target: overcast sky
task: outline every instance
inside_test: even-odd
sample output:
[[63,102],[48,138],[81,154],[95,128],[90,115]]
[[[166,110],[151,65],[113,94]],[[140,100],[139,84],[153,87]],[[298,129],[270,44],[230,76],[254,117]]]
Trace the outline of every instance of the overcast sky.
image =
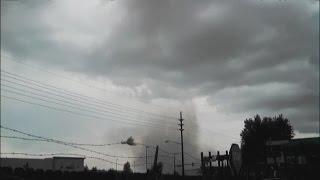
[[[239,136],[245,119],[258,114],[262,116],[274,116],[281,113],[289,119],[295,130],[297,137],[316,136],[319,129],[319,2],[312,0],[291,0],[281,1],[265,0],[221,1],[203,0],[199,1],[189,0],[53,0],[43,1],[2,0],[1,5],[1,69],[58,87],[100,99],[108,99],[114,103],[137,108],[150,112],[178,117],[180,109],[185,114],[187,149],[197,157],[200,151],[228,150],[232,143],[239,143]],[[179,140],[178,130],[171,132],[167,128],[155,130],[145,127],[132,126],[121,123],[111,123],[78,116],[4,99],[1,108],[1,117],[3,125],[45,136],[80,142],[107,143],[118,141],[131,135],[143,143],[158,144],[163,148],[174,152],[179,150],[177,146],[163,144],[164,139]],[[62,146],[46,144],[4,140],[2,144],[2,151],[33,152],[58,152],[67,150]],[[104,152],[122,155],[143,155],[144,151],[143,147],[128,148],[117,146],[103,149]],[[99,167],[104,168],[115,167],[100,162]],[[86,161],[90,166],[98,162]],[[67,152],[76,152],[71,147]],[[171,119],[172,123],[177,124],[177,120]],[[2,94],[13,95],[3,91]],[[126,116],[125,107],[122,114]],[[3,130],[2,134],[10,133]]]

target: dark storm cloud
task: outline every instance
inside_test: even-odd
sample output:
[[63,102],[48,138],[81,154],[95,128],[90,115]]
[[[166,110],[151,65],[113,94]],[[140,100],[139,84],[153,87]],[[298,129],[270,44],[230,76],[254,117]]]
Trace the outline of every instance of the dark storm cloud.
[[[19,13],[8,10],[1,15],[8,18],[2,33],[2,49],[18,56],[60,66],[66,69],[80,72],[93,76],[100,76],[109,78],[116,84],[123,86],[134,87],[144,84],[151,90],[152,94],[142,93],[143,97],[148,99],[158,98],[181,99],[204,95],[209,96],[208,101],[213,105],[224,107],[232,112],[260,112],[267,113],[282,112],[290,116],[297,129],[304,131],[315,131],[314,123],[319,120],[319,67],[319,27],[319,5],[313,1],[257,1],[253,0],[239,1],[176,1],[138,0],[136,1],[114,1],[122,6],[119,10],[120,21],[110,27],[110,35],[101,37],[101,43],[90,47],[86,51],[64,43],[58,43],[50,38],[57,30],[48,25],[40,16],[46,13],[41,10],[42,6],[32,6],[18,5]],[[235,94],[232,100],[226,101],[222,92],[227,96],[230,88],[234,90]],[[108,28],[109,24],[100,24],[102,31]],[[72,60],[77,59],[77,64]],[[248,87],[243,91],[243,86]],[[309,124],[301,122],[313,122]]]
[[[169,2],[160,4],[150,2],[138,1],[141,2],[127,7],[128,15],[115,31],[114,35],[111,40],[107,40],[106,47],[102,52],[94,54],[103,54],[104,58],[98,63],[91,63],[87,65],[96,73],[108,74],[112,76],[135,77],[145,78],[147,73],[151,79],[161,80],[173,86],[188,88],[208,84],[218,84],[218,88],[223,88],[227,86],[233,86],[235,82],[247,80],[247,73],[280,65],[290,61],[297,60],[304,61],[311,58],[317,48],[312,35],[314,22],[307,6],[303,4],[278,4],[265,4],[260,2],[242,3],[210,3],[200,8],[194,7],[192,2],[175,3]],[[262,82],[258,77],[254,83],[266,83],[269,79],[265,78]],[[168,8],[159,10],[160,5]],[[257,75],[263,76],[267,74],[263,72]]]
[[274,116],[283,113],[290,119],[292,123],[298,130],[308,132],[313,132],[317,130],[316,122],[319,118],[319,94],[314,92],[312,89],[308,89],[295,84],[273,83],[253,87],[247,86],[243,86],[235,88],[230,88],[222,90],[210,97],[208,100],[217,105],[219,110],[226,112],[235,112],[247,114],[247,116],[252,116],[255,114],[262,114],[265,116]]

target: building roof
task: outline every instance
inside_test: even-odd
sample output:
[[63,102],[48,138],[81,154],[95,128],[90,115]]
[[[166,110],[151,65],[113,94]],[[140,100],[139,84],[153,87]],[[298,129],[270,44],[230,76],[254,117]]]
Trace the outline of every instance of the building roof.
[[25,160],[39,160],[54,159],[85,159],[85,157],[67,157],[59,156],[55,156],[51,158],[28,158],[12,157],[1,157],[1,159],[10,159]]
[[313,137],[309,138],[303,138],[288,140],[279,140],[271,141],[267,141],[266,145],[273,146],[282,145],[286,146],[290,146],[307,145],[320,145],[320,137]]
[[311,138],[305,138],[293,139],[289,141],[288,146],[292,146],[304,144],[302,145],[320,145],[320,137],[313,137]]
[[69,157],[59,156],[55,156],[51,158],[56,159],[85,159],[85,157]]

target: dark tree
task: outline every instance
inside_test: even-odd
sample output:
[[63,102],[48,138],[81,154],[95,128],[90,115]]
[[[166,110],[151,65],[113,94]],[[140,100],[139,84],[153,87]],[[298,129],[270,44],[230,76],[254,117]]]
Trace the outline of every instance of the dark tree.
[[241,133],[241,145],[244,165],[247,167],[254,167],[259,162],[264,161],[264,154],[266,147],[266,142],[269,140],[288,140],[292,139],[294,135],[293,131],[293,127],[290,125],[289,120],[281,115],[272,118],[270,117],[264,117],[262,120],[259,115],[255,115],[254,119],[246,119],[244,122],[244,128]]
[[129,162],[126,162],[123,167],[123,171],[124,173],[129,174],[133,172],[132,170]]
[[87,165],[84,166],[84,171],[89,171],[89,169]]
[[97,167],[93,166],[91,170],[92,171],[97,171]]

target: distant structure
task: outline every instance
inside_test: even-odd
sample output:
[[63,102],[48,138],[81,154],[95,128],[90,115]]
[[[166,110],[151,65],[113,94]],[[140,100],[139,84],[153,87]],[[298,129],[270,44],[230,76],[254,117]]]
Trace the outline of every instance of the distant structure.
[[318,171],[318,167],[320,160],[320,137],[315,137],[313,138],[303,138],[299,139],[285,140],[267,141],[266,146],[267,146],[266,153],[266,157],[265,161],[266,167],[269,171],[269,174],[272,174],[273,177],[281,177],[285,178],[290,179],[294,177],[311,177],[315,176]]
[[279,167],[284,164],[299,165],[304,165],[308,164],[309,165],[313,163],[319,163],[320,149],[320,140],[319,136],[314,138],[307,138],[287,140],[269,141],[268,140],[266,144],[267,146],[267,155],[266,160],[267,164],[273,165],[277,165]]
[[[204,156],[204,152],[201,152],[201,171],[203,176],[210,176],[214,178],[212,179],[231,179],[231,169],[234,168],[230,166],[230,160],[231,157],[228,151],[225,151],[225,154],[221,154],[218,150],[216,155],[211,154],[210,150],[209,152],[209,156]],[[234,144],[233,145],[231,149],[233,149],[234,150],[230,151],[233,155],[233,159],[238,159],[235,156],[239,155],[236,153],[235,146],[239,147],[238,145]],[[235,160],[231,161],[232,162],[236,162]],[[236,150],[240,152],[240,149]]]
[[50,158],[41,159],[21,158],[1,158],[1,162],[2,162],[1,166],[4,167],[10,167],[14,169],[17,168],[28,168],[35,169],[50,170],[71,171],[83,171],[84,169],[84,159],[86,158],[80,157],[54,157]]

